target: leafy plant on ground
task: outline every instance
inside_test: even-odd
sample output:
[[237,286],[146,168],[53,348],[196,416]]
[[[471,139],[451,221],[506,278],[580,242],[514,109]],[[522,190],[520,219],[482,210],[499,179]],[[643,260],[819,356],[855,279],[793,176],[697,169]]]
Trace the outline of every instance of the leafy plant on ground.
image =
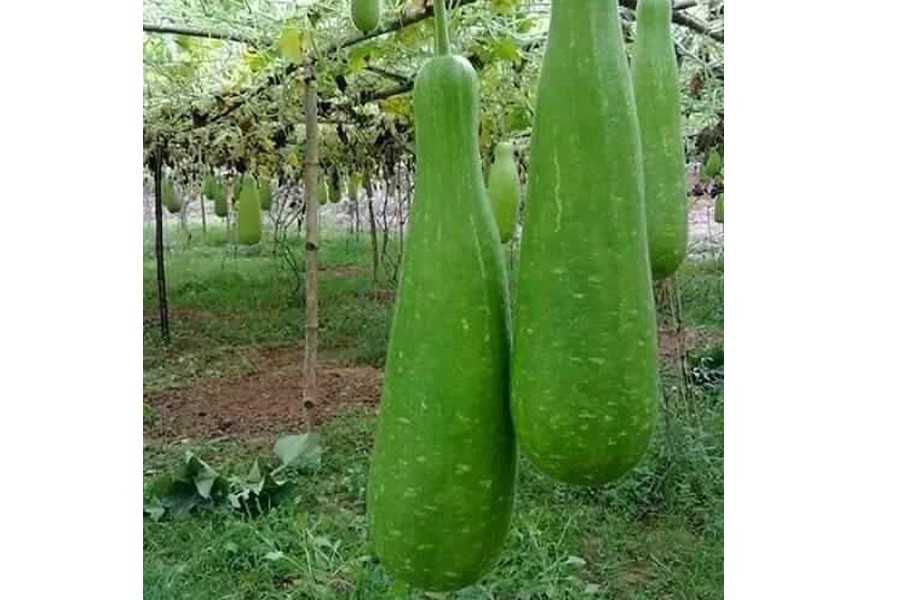
[[318,433],[305,433],[297,435],[282,436],[276,441],[273,450],[278,461],[256,458],[246,475],[233,474],[229,476],[223,475],[190,450],[185,453],[184,461],[174,474],[165,474],[150,483],[146,491],[149,500],[143,510],[152,520],[158,521],[166,517],[175,520],[180,520],[199,510],[228,506],[249,516],[256,516],[289,498],[294,491],[299,473],[317,468],[321,461],[322,448]]

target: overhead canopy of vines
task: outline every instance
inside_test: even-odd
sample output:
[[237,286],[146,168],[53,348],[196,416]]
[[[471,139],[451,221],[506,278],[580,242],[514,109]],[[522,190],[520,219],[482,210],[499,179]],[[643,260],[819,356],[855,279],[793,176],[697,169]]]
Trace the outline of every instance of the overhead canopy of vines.
[[[166,145],[166,162],[187,178],[197,178],[210,170],[242,171],[259,168],[291,182],[300,180],[304,145],[302,68],[305,60],[315,60],[319,92],[320,162],[344,169],[383,168],[383,163],[412,152],[412,81],[418,68],[430,53],[431,0],[383,1],[381,27],[363,36],[350,21],[349,0],[144,0],[144,145],[147,158],[156,144]],[[467,55],[480,74],[482,111],[481,144],[485,153],[499,141],[529,137],[538,73],[549,17],[549,0],[458,0],[452,4],[451,22],[456,50]],[[675,39],[681,70],[688,155],[697,157],[722,143],[724,68],[724,0],[675,1]],[[634,29],[634,0],[620,0],[622,24],[628,40]]]

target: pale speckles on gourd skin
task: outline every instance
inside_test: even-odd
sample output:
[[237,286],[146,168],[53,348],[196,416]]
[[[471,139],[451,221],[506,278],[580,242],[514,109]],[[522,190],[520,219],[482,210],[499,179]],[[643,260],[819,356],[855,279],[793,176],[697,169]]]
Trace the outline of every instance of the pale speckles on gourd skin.
[[[414,112],[429,115],[416,123],[417,170],[409,235],[397,294],[369,484],[368,511],[375,552],[391,575],[423,589],[442,591],[473,584],[497,559],[508,533],[515,478],[516,449],[508,403],[509,315],[505,268],[499,238],[481,172],[477,142],[477,77],[470,65],[462,66],[458,59],[439,58],[420,69],[414,89]],[[433,77],[462,79],[474,87],[455,94]],[[415,499],[403,499],[403,491],[414,487],[418,493]],[[389,535],[391,529],[404,532],[400,539]],[[380,482],[386,486],[385,493],[378,493]]]
[[[512,409],[520,447],[544,472],[560,480],[581,484],[602,484],[621,476],[639,460],[648,445],[657,402],[656,324],[653,303],[643,201],[644,186],[635,108],[615,0],[598,0],[588,3],[560,0],[552,5],[550,30],[541,73],[532,139],[529,181],[520,258],[512,368]],[[615,52],[606,51],[611,40],[616,42]]]
[[661,279],[672,275],[685,259],[688,234],[684,146],[681,119],[678,67],[671,35],[671,6],[669,0],[642,0],[637,7],[637,25],[632,74],[640,128],[645,174],[645,204],[647,212],[647,229],[651,266],[654,278]]

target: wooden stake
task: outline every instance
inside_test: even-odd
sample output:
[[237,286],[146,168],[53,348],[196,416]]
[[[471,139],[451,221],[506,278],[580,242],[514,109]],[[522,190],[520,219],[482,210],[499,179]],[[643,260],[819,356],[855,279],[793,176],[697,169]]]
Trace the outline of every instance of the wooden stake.
[[170,338],[164,256],[162,197],[162,174],[163,152],[161,144],[158,142],[155,154],[154,165],[155,227],[155,247],[157,270],[158,298],[161,334],[164,344],[168,346],[171,342]]
[[306,308],[304,368],[303,408],[307,431],[311,430],[310,408],[317,404],[317,380],[316,376],[318,332],[318,287],[317,256],[319,240],[318,221],[319,202],[317,196],[318,161],[317,88],[315,58],[311,55],[307,57],[304,71],[306,126],[305,180],[306,188],[306,238],[305,247],[306,263],[305,274],[306,292],[305,296]]

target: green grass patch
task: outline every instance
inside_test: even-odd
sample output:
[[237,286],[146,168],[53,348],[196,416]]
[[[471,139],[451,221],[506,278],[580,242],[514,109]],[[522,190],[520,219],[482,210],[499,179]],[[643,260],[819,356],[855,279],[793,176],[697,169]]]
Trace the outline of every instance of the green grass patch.
[[[662,370],[666,401],[652,446],[643,461],[619,482],[602,489],[567,487],[546,479],[525,460],[520,461],[519,482],[511,533],[499,563],[480,584],[446,597],[452,600],[606,598],[612,599],[719,598],[723,593],[724,400],[721,346],[694,349],[688,359],[692,393],[680,400],[674,395],[676,370],[669,364]],[[425,598],[393,582],[371,554],[365,516],[365,494],[375,417],[368,409],[356,408],[322,427],[323,463],[314,473],[300,475],[293,498],[253,519],[227,508],[201,512],[183,521],[144,522],[144,597],[152,599],[266,599],[273,598],[352,599]],[[177,227],[167,230],[167,262],[173,343],[169,349],[162,348],[156,323],[156,289],[151,227],[146,230],[144,254],[144,388],[157,389],[207,378],[244,373],[254,369],[253,347],[297,344],[302,337],[304,310],[302,276],[303,242],[292,229],[285,248],[295,256],[295,267],[275,253],[270,236],[255,248],[233,248],[223,227],[211,227],[204,237],[196,226],[189,237]],[[388,285],[372,282],[368,239],[331,231],[323,235],[320,257],[320,354],[379,367],[384,362],[394,297]],[[254,458],[271,452],[270,440],[223,439],[145,450],[144,483],[176,468],[189,449],[222,472],[247,472]],[[718,331],[723,326],[723,269],[720,260],[685,264],[677,276],[683,311],[688,326]]]
[[[156,272],[151,229],[145,229],[144,262],[144,388],[157,389],[215,376],[239,374],[249,367],[241,358],[241,347],[298,343],[303,337],[305,301],[303,240],[291,231],[277,253],[269,231],[260,244],[252,247],[231,246],[223,227],[209,227],[205,237],[198,228],[192,229],[190,238],[178,227],[166,230],[166,271],[172,345],[165,349],[159,334]],[[365,237],[334,233],[323,236],[319,256],[319,291],[320,351],[324,356],[339,357],[354,363],[381,366],[384,361],[393,306],[390,285],[372,280],[370,247]],[[285,260],[285,251],[293,255],[293,262]]]
[[[652,448],[639,466],[621,480],[603,489],[571,487],[557,484],[540,474],[525,460],[521,460],[515,512],[507,546],[498,564],[480,584],[446,597],[454,599],[637,598],[719,598],[723,591],[723,404],[720,384],[695,387],[690,409],[661,416]],[[144,593],[146,598],[425,598],[391,581],[370,551],[365,516],[365,491],[375,420],[370,410],[358,408],[339,417],[321,429],[324,449],[321,468],[300,478],[295,498],[252,520],[227,509],[201,513],[182,521],[144,523]],[[233,440],[145,451],[145,477],[147,481],[176,465],[188,448],[221,470],[246,471],[254,458],[269,451],[263,445]]]

